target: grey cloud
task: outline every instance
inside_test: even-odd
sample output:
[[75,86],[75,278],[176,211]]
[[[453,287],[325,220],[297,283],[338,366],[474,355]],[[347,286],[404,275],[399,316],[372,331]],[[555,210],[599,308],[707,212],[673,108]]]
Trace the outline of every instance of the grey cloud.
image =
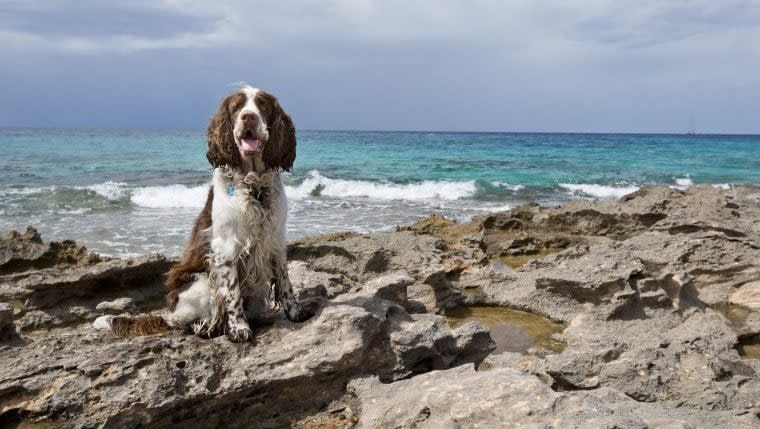
[[[160,0],[149,2],[68,2],[54,0],[4,3],[0,8],[0,21],[23,16],[0,28],[0,53],[6,61],[0,67],[0,123],[21,125],[202,127],[229,83],[243,80],[275,91],[293,114],[299,128],[333,128],[576,131],[684,131],[690,112],[697,117],[699,131],[760,132],[760,126],[750,113],[760,110],[756,87],[760,87],[760,31],[759,0],[709,2],[705,0],[620,2],[609,0],[497,1],[305,0],[286,2],[227,0],[211,2]],[[41,103],[51,110],[44,123],[32,116]],[[101,22],[96,26],[76,30],[94,17]],[[122,14],[130,24],[129,32],[116,18]]]
[[114,4],[100,1],[77,1],[62,5],[52,1],[47,7],[20,4],[16,5],[10,4],[0,5],[0,24],[7,30],[39,36],[52,39],[59,39],[63,37],[99,38],[121,36],[140,36],[154,38],[163,38],[178,34],[210,32],[217,25],[214,18],[195,16],[182,13],[181,9],[173,10],[154,9],[147,4],[120,2]]

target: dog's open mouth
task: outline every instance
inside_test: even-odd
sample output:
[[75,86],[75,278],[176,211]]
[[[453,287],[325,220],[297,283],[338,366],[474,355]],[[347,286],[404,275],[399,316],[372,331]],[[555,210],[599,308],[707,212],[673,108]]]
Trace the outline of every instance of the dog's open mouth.
[[242,151],[246,153],[257,153],[261,151],[261,143],[259,139],[254,136],[254,133],[250,130],[246,130],[240,138],[240,146]]

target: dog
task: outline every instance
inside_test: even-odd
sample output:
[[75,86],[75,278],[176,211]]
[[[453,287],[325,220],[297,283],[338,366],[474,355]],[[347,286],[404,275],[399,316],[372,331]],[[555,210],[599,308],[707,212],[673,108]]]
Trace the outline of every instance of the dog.
[[119,335],[156,333],[176,329],[189,329],[201,336],[210,337],[226,334],[232,341],[250,341],[253,336],[250,323],[271,309],[280,307],[291,321],[300,322],[310,318],[319,307],[319,300],[312,299],[299,302],[295,297],[288,277],[286,243],[287,201],[280,174],[291,169],[296,157],[296,135],[292,120],[272,94],[250,86],[245,86],[225,98],[209,122],[207,159],[213,168],[212,182],[205,205],[196,221],[189,241],[180,260],[168,272],[166,303],[168,308],[161,316],[101,316],[94,321],[95,329],[110,330]]

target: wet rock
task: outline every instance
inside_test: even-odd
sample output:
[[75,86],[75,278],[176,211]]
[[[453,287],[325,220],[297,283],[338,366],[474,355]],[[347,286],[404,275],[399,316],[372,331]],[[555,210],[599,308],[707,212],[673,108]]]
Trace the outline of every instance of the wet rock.
[[563,331],[565,326],[538,315],[514,309],[494,306],[461,305],[446,310],[445,314],[451,326],[455,327],[473,320],[479,321],[487,327],[496,346],[493,353],[515,352],[539,354],[543,355],[547,353],[563,351],[564,344],[554,339],[555,335]]
[[15,327],[13,320],[14,311],[10,304],[0,302],[0,341],[8,340],[16,336],[16,332]]

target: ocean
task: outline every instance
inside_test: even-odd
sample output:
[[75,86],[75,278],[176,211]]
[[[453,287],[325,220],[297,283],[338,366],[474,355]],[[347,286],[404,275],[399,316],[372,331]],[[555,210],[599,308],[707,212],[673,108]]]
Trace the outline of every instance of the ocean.
[[[682,188],[701,183],[725,187],[735,184],[760,184],[760,136],[496,133],[322,131],[298,131],[298,157],[292,172],[284,176],[289,202],[289,238],[346,230],[369,232],[392,229],[434,212],[464,221],[479,213],[504,210],[529,201],[552,206],[574,198],[596,199],[617,198],[650,183]],[[211,171],[205,157],[205,130],[97,130],[0,128],[0,232],[34,225],[46,240],[75,239],[92,251],[112,256],[131,256],[154,252],[180,254],[195,217],[204,203]]]

